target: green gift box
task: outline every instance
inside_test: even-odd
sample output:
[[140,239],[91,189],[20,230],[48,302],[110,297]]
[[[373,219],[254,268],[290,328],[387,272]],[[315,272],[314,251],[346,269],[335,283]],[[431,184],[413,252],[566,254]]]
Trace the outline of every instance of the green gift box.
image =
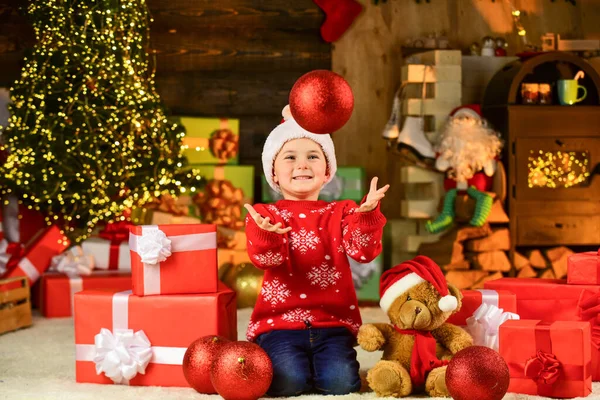
[[[355,282],[356,291],[358,300],[363,301],[368,301],[379,302],[380,298],[379,292],[381,276],[384,270],[384,261],[383,252],[370,263],[363,265],[357,263],[351,259],[349,260],[353,271],[353,278]],[[361,275],[356,271],[361,271],[361,269],[365,269],[365,275],[361,278],[355,275]]]
[[[360,167],[347,167],[338,167],[335,177],[320,191],[319,199],[328,201],[341,200],[353,200],[359,204],[366,194],[366,176],[364,168]],[[282,199],[282,195],[274,191],[269,185],[263,174],[261,185],[261,198],[263,202],[268,203]]]
[[[194,165],[190,166],[195,170],[207,181],[214,179],[221,180],[228,180],[234,187],[239,188],[243,191],[243,199],[244,203],[254,204],[254,166],[222,165],[224,166],[214,165]],[[242,216],[245,217],[247,211],[242,207]]]
[[188,117],[181,116],[174,118],[174,121],[184,126],[187,133],[183,139],[184,153],[190,164],[202,164],[237,165],[239,162],[239,120],[235,119],[217,118],[210,118]]

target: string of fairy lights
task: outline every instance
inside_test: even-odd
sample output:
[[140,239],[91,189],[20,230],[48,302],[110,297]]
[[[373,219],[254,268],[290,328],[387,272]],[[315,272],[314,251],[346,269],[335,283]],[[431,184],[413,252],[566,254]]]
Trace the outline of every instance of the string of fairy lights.
[[[47,0],[31,2],[28,8],[34,27],[37,43],[26,59],[20,78],[11,89],[10,119],[2,134],[8,158],[2,169],[2,196],[17,192],[28,207],[45,212],[47,224],[57,224],[72,241],[78,242],[86,238],[100,221],[112,221],[130,207],[141,204],[166,191],[176,196],[185,187],[175,173],[186,164],[181,147],[185,129],[168,121],[155,88],[155,72],[150,69],[146,47],[149,42],[149,14],[144,0],[106,0],[84,1]],[[181,175],[192,183],[196,178],[192,172]]]

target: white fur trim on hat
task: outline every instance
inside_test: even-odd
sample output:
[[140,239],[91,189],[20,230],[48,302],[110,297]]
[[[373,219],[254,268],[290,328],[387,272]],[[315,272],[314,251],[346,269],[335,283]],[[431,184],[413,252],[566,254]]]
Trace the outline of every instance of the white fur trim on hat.
[[290,140],[302,138],[307,138],[312,140],[320,145],[327,160],[328,166],[329,179],[323,184],[327,184],[335,175],[337,167],[334,144],[329,134],[314,134],[302,128],[293,118],[288,105],[281,111],[285,121],[272,130],[265,142],[262,153],[262,161],[265,177],[271,188],[281,194],[279,186],[273,181],[273,164],[276,157],[285,143]]
[[407,291],[411,288],[426,281],[415,272],[411,272],[395,282],[384,292],[380,300],[380,306],[383,310],[386,313],[396,299]]
[[453,311],[457,308],[458,304],[456,297],[455,297],[451,295],[447,295],[443,297],[438,301],[438,307],[439,307],[441,311],[446,312]]

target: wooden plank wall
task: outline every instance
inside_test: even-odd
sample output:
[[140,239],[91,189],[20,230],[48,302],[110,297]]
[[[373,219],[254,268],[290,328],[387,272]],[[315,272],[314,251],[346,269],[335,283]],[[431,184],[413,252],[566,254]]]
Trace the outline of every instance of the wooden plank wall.
[[[239,118],[241,130],[240,162],[256,166],[258,171],[262,171],[260,156],[265,137],[280,121],[282,108],[287,104],[289,91],[297,78],[312,69],[331,69],[331,46],[321,39],[319,31],[324,15],[312,0],[218,0],[146,0],[154,20],[151,26],[151,46],[156,52],[158,90],[167,106],[174,114],[213,117]],[[8,86],[19,76],[24,50],[35,43],[32,27],[26,15],[17,9],[28,2],[21,0],[0,0],[0,86]]]
[[[399,180],[398,165],[393,155],[387,153],[384,142],[380,135],[389,117],[394,93],[398,87],[402,62],[401,47],[409,39],[433,33],[446,33],[453,47],[467,49],[472,42],[479,41],[484,35],[504,36],[509,44],[509,55],[521,49],[519,39],[514,31],[509,0],[475,0],[421,1],[419,5],[413,0],[389,0],[376,6],[372,0],[359,0],[365,8],[352,27],[332,48],[332,69],[341,74],[349,81],[356,99],[355,110],[348,124],[334,135],[339,165],[356,164],[365,166],[369,177],[379,175],[381,183],[391,183],[391,189],[382,205],[387,218],[398,218],[400,211],[399,200],[402,195],[400,186],[393,183]],[[522,18],[529,40],[537,42],[542,34],[548,32],[560,33],[562,38],[581,38],[600,39],[600,1],[577,1],[575,6],[563,0],[511,0],[515,7],[527,13]]]
[[[392,188],[383,206],[389,218],[399,217],[400,187],[393,184],[399,173],[394,157],[388,156],[380,134],[389,116],[393,95],[398,83],[401,63],[400,47],[407,38],[435,32],[446,31],[452,44],[462,48],[490,33],[506,36],[513,52],[519,42],[515,35],[508,0],[451,0],[417,4],[414,0],[389,0],[376,6],[371,0],[358,0],[366,7],[352,27],[333,47],[321,40],[318,30],[325,16],[311,0],[147,0],[155,21],[151,26],[151,45],[157,52],[157,85],[166,105],[176,114],[241,118],[241,163],[255,165],[260,173],[260,153],[266,134],[279,122],[281,108],[286,104],[290,88],[298,77],[311,69],[330,68],[346,77],[352,86],[356,101],[355,112],[346,127],[334,134],[339,165],[365,165],[369,177],[378,175],[383,183],[391,182]],[[562,0],[511,0],[516,7],[528,13],[522,18],[530,38],[535,39],[545,32],[552,31],[567,37],[600,38],[600,1],[578,1],[576,7]],[[26,17],[16,10],[28,2],[24,0],[0,0],[0,86],[9,86],[19,75],[24,49],[34,43],[33,31]]]

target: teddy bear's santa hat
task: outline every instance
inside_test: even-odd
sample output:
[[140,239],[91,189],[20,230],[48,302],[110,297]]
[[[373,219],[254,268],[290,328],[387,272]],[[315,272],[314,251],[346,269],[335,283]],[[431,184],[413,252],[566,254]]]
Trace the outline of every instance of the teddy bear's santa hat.
[[380,283],[380,307],[387,313],[390,307],[396,299],[404,294],[411,288],[423,282],[429,282],[440,293],[441,298],[438,302],[438,306],[442,312],[448,312],[456,309],[458,305],[457,298],[451,295],[450,296],[446,280],[440,268],[434,261],[427,257],[420,255],[411,260],[402,263],[388,270],[382,275]]

